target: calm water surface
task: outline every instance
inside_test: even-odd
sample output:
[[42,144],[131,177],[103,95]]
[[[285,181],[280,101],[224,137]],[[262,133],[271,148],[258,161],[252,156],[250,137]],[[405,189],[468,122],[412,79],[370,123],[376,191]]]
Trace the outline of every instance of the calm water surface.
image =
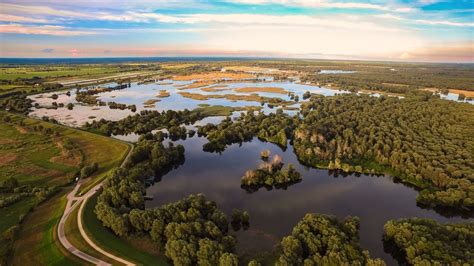
[[[251,219],[249,230],[237,232],[239,253],[249,253],[271,251],[274,245],[280,242],[282,237],[289,234],[298,221],[308,212],[331,214],[341,218],[351,215],[359,216],[361,220],[360,237],[362,247],[369,250],[372,256],[382,258],[390,264],[396,264],[391,256],[384,252],[382,241],[383,225],[387,220],[405,217],[420,217],[431,218],[441,222],[451,222],[464,220],[460,218],[446,218],[431,210],[422,209],[416,206],[417,191],[402,184],[393,182],[392,178],[362,175],[334,176],[326,170],[309,168],[299,164],[291,146],[287,151],[283,151],[278,146],[255,139],[242,145],[235,144],[226,149],[222,154],[202,152],[202,145],[208,141],[203,138],[196,137],[176,142],[185,145],[185,164],[165,175],[162,180],[147,189],[147,194],[155,197],[152,201],[147,202],[147,207],[153,207],[178,200],[192,193],[204,193],[208,198],[214,200],[229,216],[233,208],[237,208],[249,211]],[[256,168],[261,162],[259,153],[264,149],[269,149],[272,153],[281,155],[285,163],[293,163],[303,176],[303,181],[291,186],[287,190],[279,189],[268,190],[263,188],[253,193],[248,193],[240,187],[240,178],[246,170]]]
[[[236,92],[232,89],[246,87],[277,87],[282,88],[297,95],[302,101],[302,95],[307,91],[327,96],[331,96],[337,93],[346,93],[343,91],[334,90],[322,87],[300,84],[289,81],[265,81],[257,82],[247,81],[216,84],[225,86],[226,91],[209,92],[203,91],[199,88],[179,90],[180,86],[191,84],[193,81],[181,81],[165,80],[157,83],[142,84],[132,83],[130,88],[97,94],[99,100],[106,102],[115,102],[129,105],[134,104],[137,106],[137,112],[144,110],[180,110],[187,109],[191,110],[197,108],[200,104],[219,105],[235,107],[256,106],[261,106],[260,102],[250,101],[232,101],[225,99],[196,100],[182,97],[178,92],[184,92],[197,93],[205,95],[237,94],[238,95],[249,95],[252,93],[244,93]],[[102,118],[114,121],[119,120],[134,113],[129,110],[122,110],[116,109],[112,110],[107,106],[93,106],[79,103],[75,100],[76,90],[70,90],[70,96],[65,95],[67,91],[46,93],[29,96],[34,102],[39,104],[42,108],[32,108],[31,116],[40,118],[46,116],[57,120],[64,124],[71,126],[81,126],[88,122]],[[269,93],[259,92],[258,95],[268,97],[277,97],[288,101],[290,97],[286,94]],[[66,106],[69,102],[75,105],[73,110],[68,110],[66,107],[57,109],[47,108],[52,106],[52,102],[62,103]],[[151,99],[159,99],[160,101],[156,103],[150,108],[145,107],[144,102]],[[169,97],[161,98],[157,97],[160,90],[165,90],[171,93]],[[269,108],[265,105],[262,110],[267,113],[275,111],[277,108]],[[101,85],[103,87],[111,87],[117,85],[113,83]],[[52,94],[58,94],[58,99],[54,100],[51,97]]]

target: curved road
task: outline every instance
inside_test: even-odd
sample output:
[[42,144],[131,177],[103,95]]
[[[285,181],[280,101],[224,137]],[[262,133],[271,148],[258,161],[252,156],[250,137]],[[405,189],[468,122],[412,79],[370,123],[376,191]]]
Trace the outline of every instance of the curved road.
[[[122,264],[129,265],[135,265],[135,264],[112,254],[98,247],[87,235],[83,227],[82,218],[83,209],[87,200],[97,192],[102,187],[103,181],[95,186],[82,196],[76,197],[76,193],[83,183],[81,179],[67,196],[67,203],[65,209],[58,226],[58,236],[61,244],[70,252],[74,255],[90,263],[97,265],[111,265],[106,262],[81,251],[70,243],[67,238],[64,231],[65,223],[70,215],[79,204],[80,206],[77,220],[80,233],[84,240],[93,248],[98,252]],[[134,146],[130,144],[130,150],[120,166],[123,167],[128,160],[133,150]]]

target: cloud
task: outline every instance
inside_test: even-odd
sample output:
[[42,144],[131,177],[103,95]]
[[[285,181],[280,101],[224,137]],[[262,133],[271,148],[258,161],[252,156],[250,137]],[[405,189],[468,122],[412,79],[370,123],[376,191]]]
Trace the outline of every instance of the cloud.
[[37,23],[47,23],[48,21],[49,20],[43,19],[28,17],[19,16],[6,14],[0,14],[0,21],[9,22],[18,22]]
[[246,4],[260,5],[265,4],[278,4],[294,6],[299,6],[315,8],[328,8],[351,9],[364,9],[386,11],[406,13],[415,11],[416,9],[409,7],[404,6],[382,5],[369,3],[351,2],[335,2],[320,0],[311,1],[305,0],[230,0],[226,2]]
[[44,53],[50,53],[54,52],[54,49],[50,48],[45,48],[47,49],[40,50]]
[[69,52],[71,56],[76,57],[79,55],[79,50],[74,48],[75,49],[71,49],[67,52]]
[[36,26],[17,24],[5,24],[0,26],[0,33],[7,34],[24,34],[41,35],[64,36],[71,36],[86,35],[97,34],[92,31],[88,31],[72,30],[62,26],[45,25],[41,26]]
[[275,26],[292,26],[313,27],[317,26],[322,27],[342,28],[358,30],[389,31],[400,31],[401,29],[388,25],[384,25],[367,20],[360,16],[345,16],[341,15],[323,16],[293,15],[274,15],[252,14],[195,14],[178,16],[174,16],[151,13],[140,13],[128,12],[125,16],[103,17],[97,18],[107,20],[112,19],[117,20],[141,22],[147,22],[154,21],[162,23],[187,24],[208,24],[217,25],[221,27],[228,25],[251,25],[258,26],[262,25]]
[[457,62],[474,63],[474,44],[470,43],[458,43],[454,44],[446,44],[430,45],[402,53],[399,55],[399,59],[407,61],[439,62]]
[[474,27],[474,23],[472,22],[456,22],[445,20],[437,20],[415,19],[411,19],[398,16],[391,14],[385,13],[387,14],[374,15],[372,16],[378,18],[394,20],[407,22],[408,23],[427,25],[439,25],[443,26],[462,27]]
[[3,13],[12,14],[22,14],[30,16],[35,15],[41,15],[56,16],[65,17],[86,18],[92,18],[92,16],[85,13],[72,11],[64,10],[57,9],[46,6],[26,5],[22,5],[6,3],[0,3],[0,9]]
[[104,50],[103,52],[104,54],[108,54],[112,53],[112,51],[107,49],[108,50]]
[[416,32],[404,31],[380,31],[367,27],[354,28],[322,27],[278,26],[267,26],[263,31],[261,27],[249,26],[242,26],[232,30],[226,30],[204,33],[207,44],[216,49],[265,51],[293,54],[349,55],[357,55],[361,57],[381,57],[384,55],[409,51],[424,45],[424,40],[417,36]]

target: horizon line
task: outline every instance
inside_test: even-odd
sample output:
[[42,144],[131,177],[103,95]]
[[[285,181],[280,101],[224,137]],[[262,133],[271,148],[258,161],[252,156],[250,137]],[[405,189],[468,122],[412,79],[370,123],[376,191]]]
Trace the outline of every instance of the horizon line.
[[292,57],[278,57],[266,56],[262,57],[256,56],[230,56],[208,55],[174,56],[165,56],[127,56],[105,57],[0,57],[0,63],[5,64],[9,64],[9,62],[2,62],[5,60],[72,60],[102,59],[104,60],[111,59],[183,59],[231,59],[254,60],[293,60],[300,61],[304,60],[317,61],[338,61],[342,62],[346,61],[363,62],[399,63],[410,64],[416,63],[427,64],[460,64],[469,65],[474,64],[474,61],[470,62],[461,62],[439,61],[411,61],[387,59],[388,60],[380,59],[332,59],[328,58]]

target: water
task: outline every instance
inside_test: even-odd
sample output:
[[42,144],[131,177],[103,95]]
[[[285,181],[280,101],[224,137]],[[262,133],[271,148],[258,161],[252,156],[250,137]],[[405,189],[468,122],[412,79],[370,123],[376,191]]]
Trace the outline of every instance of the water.
[[[274,245],[278,244],[283,236],[288,235],[299,220],[308,212],[331,214],[341,218],[351,215],[359,216],[361,220],[360,241],[363,248],[368,249],[373,257],[380,257],[390,264],[397,264],[390,255],[384,252],[382,243],[383,225],[387,220],[408,217],[432,218],[440,222],[453,222],[463,220],[459,218],[446,218],[432,210],[427,210],[416,206],[417,191],[400,183],[395,183],[391,177],[360,175],[335,176],[324,170],[305,167],[299,163],[291,146],[285,151],[275,145],[255,139],[242,145],[236,144],[229,147],[221,154],[202,152],[202,145],[208,141],[204,138],[195,137],[176,142],[185,145],[185,164],[165,175],[160,182],[147,189],[147,194],[155,197],[152,201],[147,202],[147,207],[154,207],[181,199],[192,193],[204,193],[209,199],[214,200],[229,216],[233,208],[237,208],[250,211],[250,230],[237,232],[238,243],[237,252],[243,254],[271,251]],[[246,170],[254,169],[261,163],[260,150],[269,149],[273,155],[278,154],[282,156],[284,162],[294,164],[303,177],[303,181],[291,186],[286,190],[276,189],[268,191],[264,188],[254,193],[248,193],[240,187],[240,179]]]
[[447,93],[449,94],[439,94],[442,99],[450,100],[460,102],[466,102],[472,104],[474,104],[474,101],[472,100],[470,100],[470,101],[466,99],[462,101],[458,100],[459,94],[451,93]]
[[237,61],[268,60],[272,60],[271,58],[259,57],[116,57],[94,58],[89,58],[0,58],[0,63],[3,64],[69,64],[100,64],[123,63],[134,63],[165,62],[185,62],[194,61],[198,62],[215,61]]
[[356,71],[337,70],[320,70],[320,71],[316,73],[319,74],[350,74],[358,72]]
[[[180,87],[190,84],[194,81],[185,81],[165,80],[154,83],[140,84],[134,83],[128,88],[97,94],[99,100],[106,102],[115,102],[130,105],[135,104],[138,112],[145,109],[158,111],[192,109],[198,108],[201,104],[231,106],[233,107],[261,106],[260,102],[254,101],[235,101],[224,99],[195,100],[181,96],[178,92],[198,93],[204,95],[221,95],[225,94],[244,95],[253,94],[246,92],[237,92],[233,89],[248,87],[274,87],[281,88],[298,96],[302,103],[303,95],[306,91],[317,94],[328,96],[349,92],[306,84],[302,84],[297,81],[274,81],[261,76],[261,80],[257,82],[248,80],[230,81],[192,89],[179,90]],[[110,109],[106,106],[93,106],[79,103],[75,100],[76,90],[70,90],[70,96],[66,96],[66,91],[60,92],[52,92],[29,96],[34,102],[39,104],[42,108],[32,108],[31,116],[40,118],[46,116],[53,118],[66,125],[73,126],[81,126],[94,120],[105,119],[115,121],[135,113],[129,110]],[[286,94],[263,92],[255,92],[260,96],[278,98],[289,101],[290,97]],[[62,103],[66,105],[72,102],[75,106],[73,110],[69,110],[65,107],[56,109],[50,109],[52,102]],[[216,85],[223,86],[224,91],[203,91],[202,88],[212,87]],[[446,95],[440,95],[444,99],[457,101],[458,94],[450,93]],[[171,96],[162,98],[157,97],[161,89],[169,92]],[[265,113],[274,112],[277,108],[270,108],[266,104],[262,109]],[[151,99],[161,100],[150,106],[146,106],[145,102]],[[327,75],[330,71],[339,73],[351,71],[333,70],[323,70]],[[118,85],[115,83],[102,84],[101,87],[112,87]],[[53,100],[50,96],[55,93],[59,95],[58,100]],[[290,114],[295,114],[296,111],[286,110]],[[378,93],[371,93],[375,97],[379,97]],[[290,107],[299,107],[299,104],[295,104]],[[473,100],[468,103],[474,104]]]
[[[249,81],[229,82],[218,84],[226,87],[226,91],[209,92],[203,91],[199,88],[179,90],[180,87],[191,84],[193,81],[184,81],[164,80],[157,83],[140,84],[132,83],[130,88],[128,88],[97,94],[99,100],[106,102],[115,102],[130,105],[135,104],[137,108],[137,113],[142,110],[159,110],[157,111],[193,109],[198,108],[201,104],[220,105],[234,107],[261,106],[260,102],[254,101],[233,101],[225,99],[219,99],[197,100],[183,97],[178,92],[198,93],[204,95],[220,95],[224,94],[249,95],[253,93],[236,92],[232,89],[246,87],[277,87],[282,88],[299,96],[301,102],[303,94],[307,91],[327,96],[331,96],[340,93],[347,93],[344,91],[340,91],[322,87],[301,84],[291,81],[263,81],[257,82]],[[111,109],[107,106],[95,106],[79,103],[75,100],[76,90],[71,89],[70,96],[65,95],[67,91],[57,92],[52,92],[29,96],[34,102],[39,104],[42,108],[32,108],[30,115],[34,117],[40,117],[46,116],[53,118],[66,125],[73,126],[82,126],[87,122],[91,122],[102,118],[113,121],[119,120],[129,115],[134,115],[133,111],[127,110]],[[280,98],[284,100],[291,100],[287,94],[282,94],[263,92],[256,92],[259,96]],[[46,107],[51,107],[53,102],[62,103],[66,106],[69,102],[75,105],[73,110],[69,110],[65,107],[56,109],[49,109]],[[156,99],[161,101],[155,103],[151,108],[145,106],[145,100]],[[157,97],[160,90],[165,90],[169,92],[171,96],[162,98]],[[277,108],[269,108],[266,104],[262,109],[265,113],[274,112]],[[103,87],[111,87],[117,85],[114,83],[100,85]],[[51,97],[52,94],[58,94],[58,99],[54,100]],[[217,84],[201,87],[203,88],[210,87]],[[295,111],[288,111],[288,113],[295,113]],[[296,104],[292,107],[297,107],[300,105]]]

